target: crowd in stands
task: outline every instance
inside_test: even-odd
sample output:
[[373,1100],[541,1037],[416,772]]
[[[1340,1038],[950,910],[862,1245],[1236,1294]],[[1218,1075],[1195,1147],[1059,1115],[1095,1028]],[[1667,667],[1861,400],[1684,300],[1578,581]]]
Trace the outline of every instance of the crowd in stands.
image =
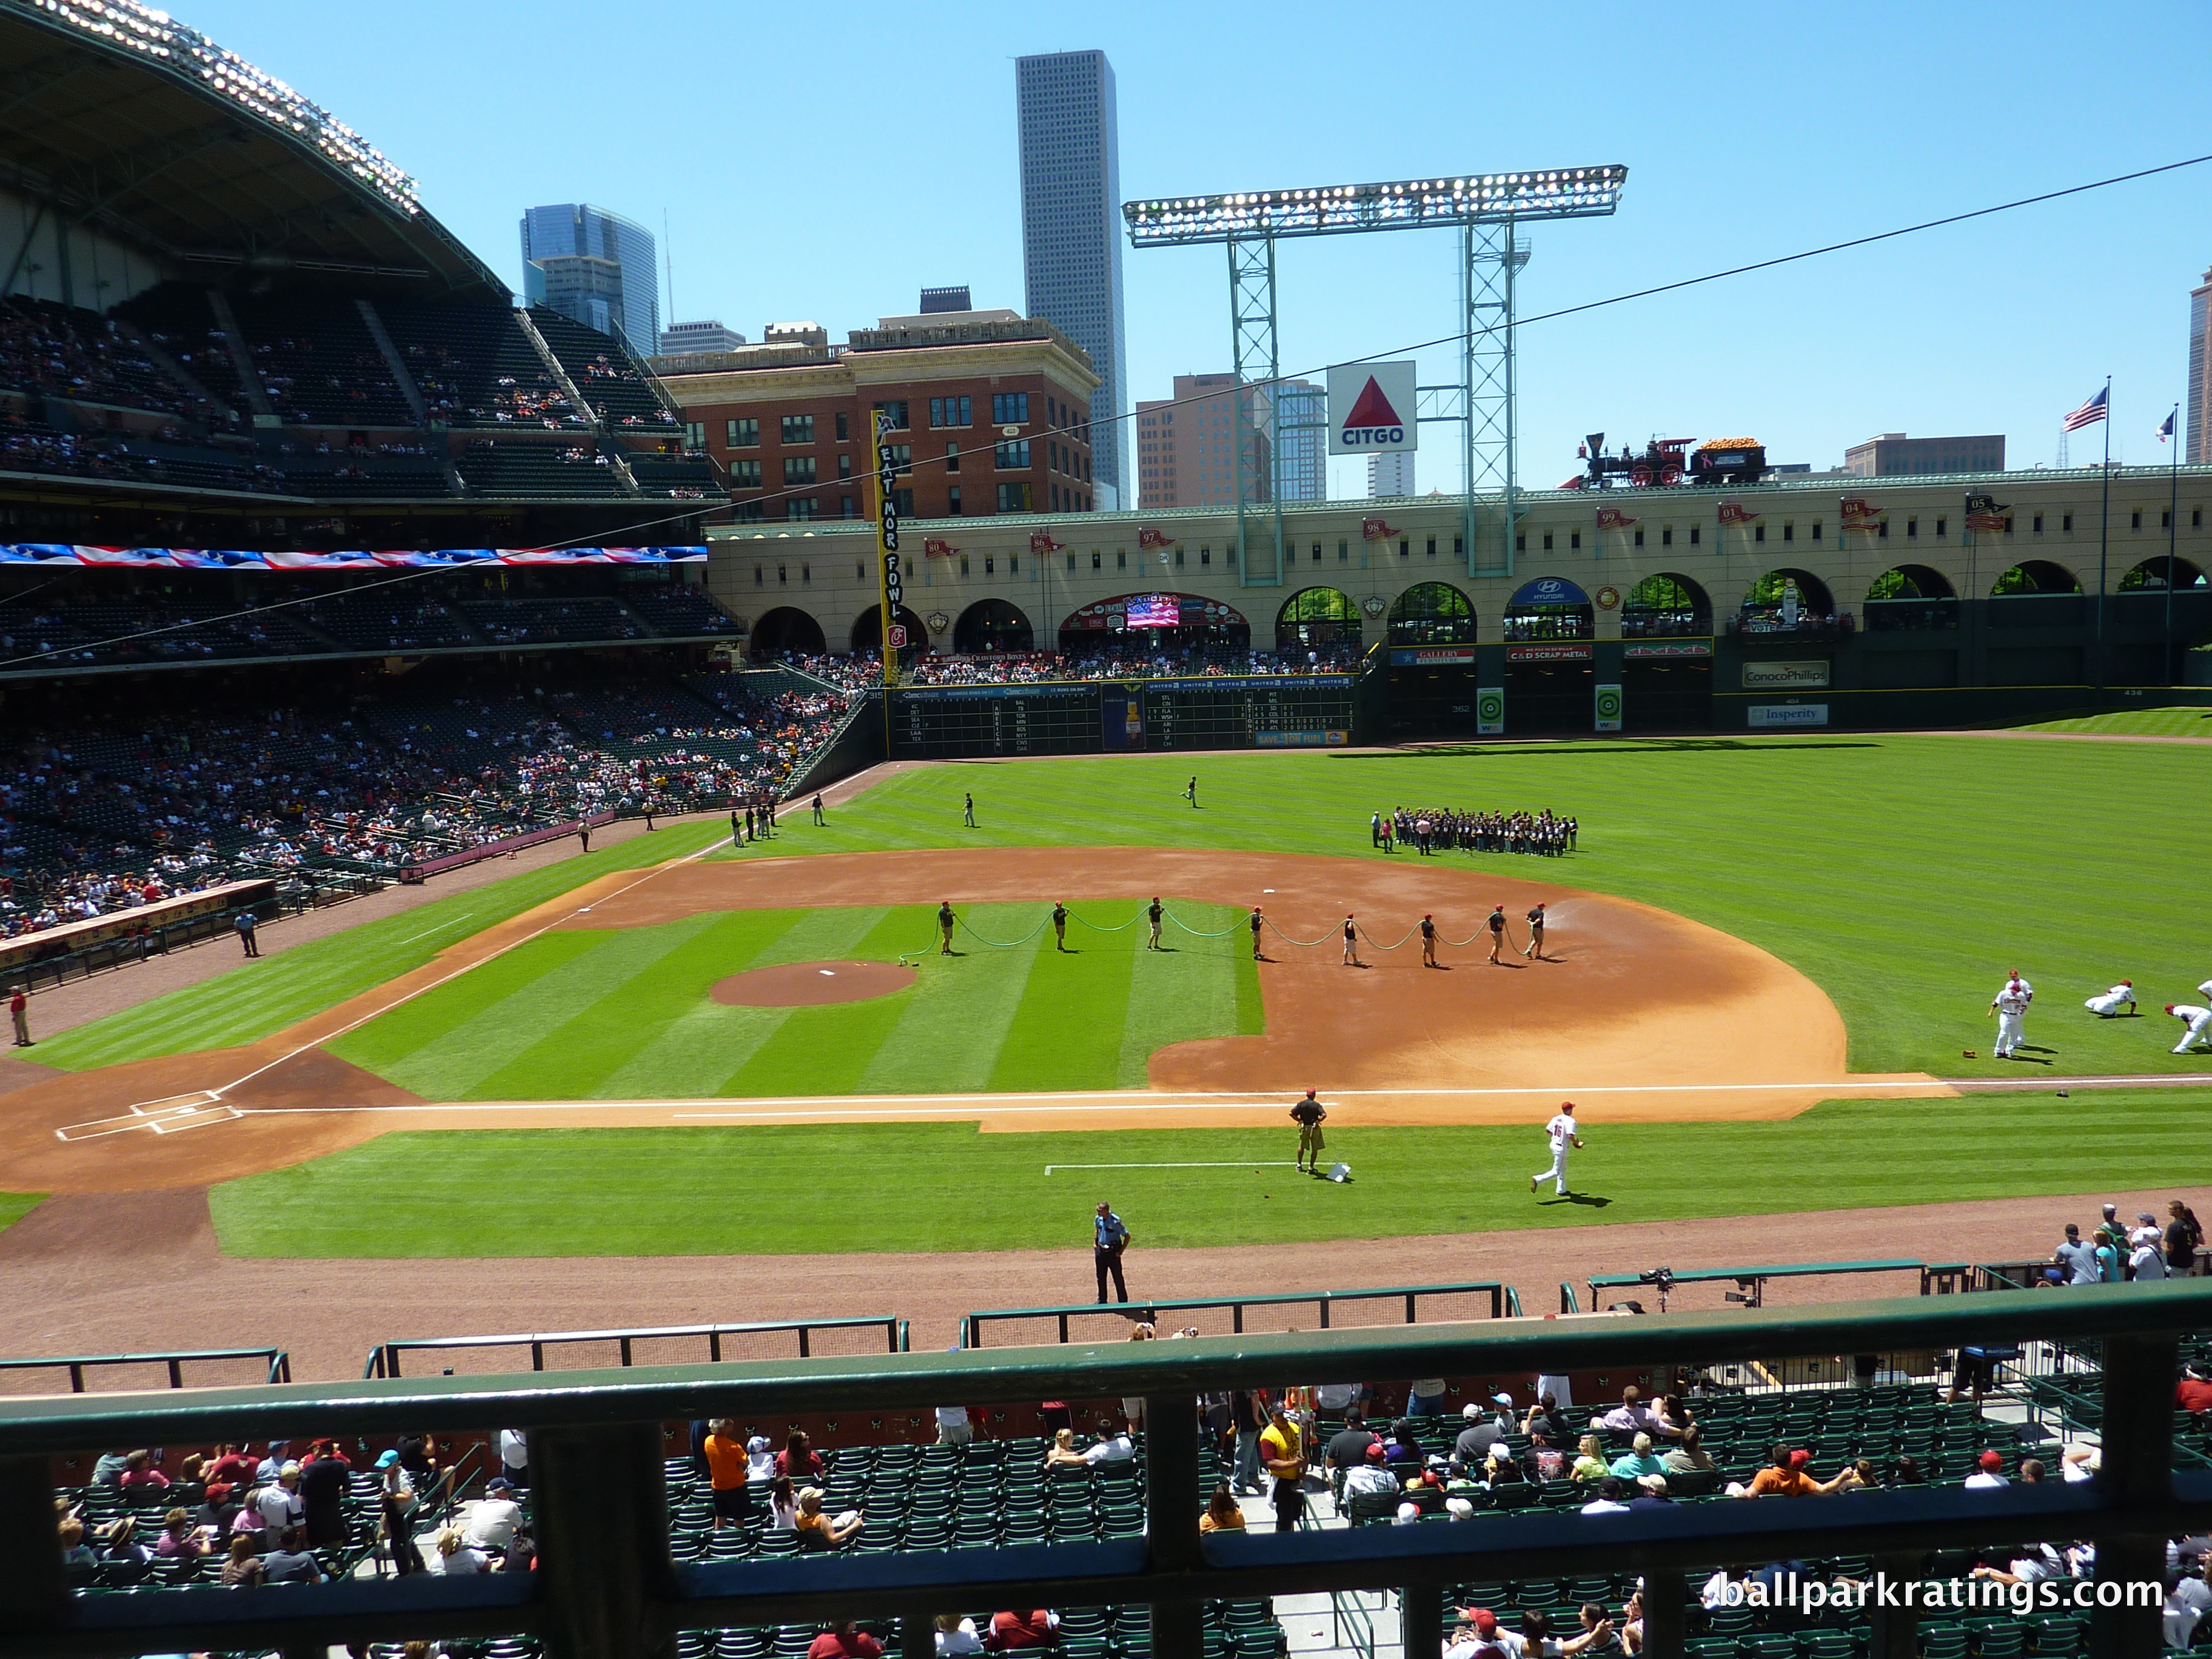
[[[1357,672],[1362,658],[1357,646],[1285,648],[1279,653],[1216,646],[1140,654],[1110,649],[1083,653],[1036,652],[966,655],[920,655],[902,668],[902,683],[921,685],[1029,684],[1057,682],[1246,677],[1286,677]],[[881,685],[880,653],[870,652],[845,656],[812,656],[789,653],[781,659],[817,677],[856,690]]]
[[1398,809],[1370,816],[1370,846],[1389,852],[1407,848],[1424,856],[1454,849],[1557,857],[1576,850],[1579,821],[1572,817],[1558,817],[1548,807],[1537,811],[1480,811],[1459,809]]
[[246,877],[341,872],[389,878],[407,864],[601,813],[671,815],[757,799],[776,790],[833,734],[848,711],[842,698],[778,677],[706,673],[674,684],[554,688],[524,696],[402,696],[357,701],[346,715],[286,706],[242,715],[125,722],[86,719],[52,731],[21,730],[0,751],[0,934],[14,937]]
[[0,387],[103,404],[169,412],[205,414],[208,410],[161,372],[142,348],[111,322],[51,303],[12,297],[0,304]]

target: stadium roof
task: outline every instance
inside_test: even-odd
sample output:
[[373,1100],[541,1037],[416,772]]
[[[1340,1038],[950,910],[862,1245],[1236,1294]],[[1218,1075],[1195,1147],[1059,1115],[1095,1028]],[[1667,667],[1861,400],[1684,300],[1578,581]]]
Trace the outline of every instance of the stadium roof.
[[395,284],[411,293],[507,298],[507,286],[417,203],[414,181],[329,112],[195,31],[133,0],[0,0],[0,184],[173,267],[178,276],[214,282],[230,271],[296,272]]

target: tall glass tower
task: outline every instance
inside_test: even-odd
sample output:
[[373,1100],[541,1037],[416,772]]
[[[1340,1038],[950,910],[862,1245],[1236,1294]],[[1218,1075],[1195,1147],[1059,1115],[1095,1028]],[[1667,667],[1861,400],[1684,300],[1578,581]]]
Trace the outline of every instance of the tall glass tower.
[[1126,378],[1115,82],[1104,52],[1096,50],[1023,57],[1016,64],[1027,313],[1051,322],[1090,354],[1101,382],[1092,396],[1090,439],[1097,505],[1131,506],[1133,492],[1125,492],[1121,463],[1126,443],[1119,420]]
[[587,325],[623,337],[639,357],[649,356],[659,350],[659,270],[654,237],[639,224],[595,205],[570,204],[527,209],[520,222],[526,299],[560,312]]

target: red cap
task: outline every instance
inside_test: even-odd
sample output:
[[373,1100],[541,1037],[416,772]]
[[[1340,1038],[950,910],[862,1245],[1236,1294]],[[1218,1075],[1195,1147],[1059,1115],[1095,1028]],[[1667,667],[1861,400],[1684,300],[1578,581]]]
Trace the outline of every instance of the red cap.
[[2164,1010],[2166,1014],[2170,1015],[2173,1013],[2177,1005],[2166,1005]]
[[1993,1449],[1981,1452],[1978,1461],[1981,1468],[1989,1471],[1996,1471],[2002,1467],[2002,1458],[2000,1453]]
[[1386,1454],[1385,1449],[1380,1441],[1370,1442],[1366,1450],[1365,1456],[1369,1461],[1382,1462],[1385,1460]]
[[1802,1470],[1808,1465],[1810,1461],[1810,1452],[1802,1449],[1790,1450],[1788,1455],[1788,1466],[1792,1472]]
[[1494,1630],[1498,1627],[1498,1620],[1493,1611],[1486,1607],[1478,1607],[1472,1610],[1473,1622],[1478,1629],[1486,1632]]
[[205,1489],[205,1499],[211,1504],[220,1504],[227,1500],[234,1489],[231,1483],[218,1481],[209,1484]]
[[2132,989],[2132,980],[2123,980],[2120,983],[2124,986]]

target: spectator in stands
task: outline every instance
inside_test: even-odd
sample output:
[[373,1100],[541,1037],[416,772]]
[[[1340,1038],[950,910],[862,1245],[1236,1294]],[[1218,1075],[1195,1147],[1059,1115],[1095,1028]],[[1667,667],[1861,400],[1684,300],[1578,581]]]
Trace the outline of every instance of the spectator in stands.
[[1632,1384],[1624,1389],[1621,1402],[1592,1423],[1591,1427],[1618,1432],[1642,1431],[1657,1437],[1673,1437],[1680,1432],[1669,1425],[1644,1403],[1638,1388]]
[[847,1510],[833,1519],[822,1513],[823,1494],[819,1488],[810,1486],[800,1491],[795,1525],[801,1549],[826,1549],[842,1546],[862,1529],[866,1517],[857,1510]]
[[719,1532],[726,1523],[743,1528],[749,1517],[748,1457],[732,1420],[725,1418],[714,1419],[702,1449],[708,1467],[713,1509],[713,1529]]
[[1609,1474],[1632,1481],[1644,1476],[1664,1474],[1664,1462],[1654,1454],[1651,1437],[1647,1433],[1639,1432],[1634,1436],[1630,1449],[1614,1459],[1609,1467]]
[[1568,1479],[1577,1485],[1603,1480],[1608,1472],[1602,1445],[1596,1432],[1583,1434],[1578,1443],[1577,1455],[1568,1470]]
[[1621,1500],[1625,1489],[1620,1480],[1607,1474],[1598,1483],[1596,1498],[1581,1506],[1580,1514],[1592,1515],[1628,1512],[1628,1504]]
[[792,1481],[788,1476],[776,1475],[769,1482],[769,1505],[770,1530],[794,1530],[797,1525],[798,1501]]
[[1494,1395],[1491,1404],[1495,1409],[1486,1412],[1481,1403],[1471,1402],[1463,1407],[1462,1415],[1467,1423],[1455,1439],[1452,1456],[1458,1466],[1467,1468],[1478,1468],[1487,1456],[1491,1446],[1512,1431],[1512,1422],[1504,1407],[1510,1406],[1510,1396]]
[[1552,1391],[1541,1390],[1522,1419],[1521,1431],[1523,1436],[1533,1436],[1540,1430],[1558,1438],[1561,1419],[1557,1399]]
[[327,1576],[307,1546],[302,1528],[295,1528],[288,1529],[278,1540],[276,1548],[264,1552],[261,1559],[266,1583],[320,1582]]
[[1345,1472],[1343,1493],[1346,1499],[1362,1495],[1395,1494],[1401,1490],[1401,1479],[1387,1466],[1384,1447],[1378,1442],[1370,1442],[1360,1463]]
[[234,1485],[250,1481],[253,1472],[253,1460],[245,1455],[242,1448],[228,1443],[218,1444],[214,1458],[203,1467],[203,1479],[210,1486],[219,1482]]
[[1640,1476],[1630,1490],[1634,1493],[1626,1500],[1630,1510],[1671,1509],[1675,1505],[1666,1477],[1656,1474]]
[[1060,1620],[1057,1613],[1040,1608],[1023,1611],[1007,1610],[994,1614],[984,1645],[988,1650],[1000,1651],[1052,1644]]
[[1111,1423],[1102,1421],[1098,1427],[1097,1437],[1092,1445],[1082,1453],[1081,1461],[1090,1466],[1131,1461],[1134,1455],[1133,1441],[1127,1431]]
[[1330,1438],[1324,1447],[1324,1468],[1333,1476],[1332,1485],[1340,1491],[1345,1473],[1365,1464],[1369,1448],[1380,1443],[1358,1407],[1354,1406],[1346,1410],[1344,1428]]
[[983,1642],[976,1632],[973,1620],[956,1613],[938,1615],[935,1623],[935,1649],[939,1659],[954,1659],[983,1651]]
[[2184,1374],[2176,1384],[2175,1403],[2179,1409],[2199,1415],[2212,1410],[2212,1372],[2203,1362],[2191,1360],[2184,1366]]
[[2153,1281],[2165,1279],[2167,1275],[2162,1232],[2152,1218],[2146,1214],[2138,1218],[2142,1223],[2130,1237],[2128,1268],[2130,1281]]
[[2095,1246],[2081,1242],[2076,1224],[2069,1223],[2064,1225],[2063,1240],[2055,1249],[2051,1261],[2066,1274],[2063,1282],[2069,1285],[2094,1284],[2100,1281],[2100,1273]]
[[393,1562],[396,1576],[407,1576],[425,1568],[412,1534],[411,1520],[418,1504],[418,1496],[396,1449],[388,1449],[378,1456],[375,1466],[380,1481],[380,1535]]
[[1527,1484],[1526,1474],[1519,1460],[1514,1455],[1509,1444],[1502,1441],[1492,1444],[1482,1472],[1490,1488],[1494,1493],[1503,1488],[1523,1486]]
[[468,1544],[459,1528],[448,1526],[436,1534],[435,1544],[440,1558],[440,1572],[445,1576],[466,1576],[483,1573],[489,1570],[489,1558],[482,1550]]
[[155,1544],[155,1553],[159,1558],[197,1559],[206,1552],[206,1540],[202,1532],[192,1525],[189,1512],[181,1507],[169,1509],[164,1518],[163,1529]]
[[772,1443],[765,1435],[754,1435],[746,1443],[748,1485],[772,1482],[775,1474]]
[[342,1546],[349,1540],[343,1505],[353,1468],[331,1440],[316,1441],[312,1457],[302,1465],[300,1486],[307,1538],[317,1547]]
[[258,1516],[262,1526],[274,1535],[305,1521],[305,1505],[298,1492],[301,1477],[301,1466],[295,1462],[286,1462],[279,1468],[275,1482],[258,1487],[252,1495],[252,1506]]
[[1966,1477],[1961,1485],[1967,1490],[2002,1488],[2011,1484],[2002,1472],[2004,1462],[2002,1454],[1994,1449],[1986,1449],[1978,1456],[1976,1471]]
[[1266,1422],[1263,1405],[1257,1395],[1249,1390],[1232,1390],[1230,1396],[1230,1419],[1236,1438],[1234,1480],[1240,1494],[1255,1496],[1261,1492],[1260,1436]]
[[2203,1230],[2188,1205],[2180,1200],[2170,1200],[2168,1207],[2169,1220],[2163,1232],[2165,1256],[2169,1276],[2183,1276],[2193,1273],[2196,1251],[2204,1240]]
[[202,1504],[193,1516],[195,1526],[207,1531],[218,1538],[230,1533],[241,1510],[234,1500],[235,1490],[228,1482],[215,1481],[204,1487]]
[[1531,1443],[1528,1459],[1528,1473],[1538,1482],[1549,1482],[1565,1479],[1568,1474],[1569,1460],[1566,1452],[1553,1443],[1553,1435],[1548,1430],[1540,1429],[1529,1437]]
[[815,1638],[807,1649],[806,1659],[882,1659],[884,1647],[876,1638],[856,1630],[854,1622],[848,1620],[837,1621]]
[[525,1524],[523,1512],[513,1498],[513,1486],[501,1476],[488,1483],[485,1498],[469,1504],[464,1527],[465,1540],[471,1548],[489,1551],[504,1551]]
[[777,1454],[775,1465],[776,1474],[791,1477],[795,1480],[822,1478],[826,1472],[823,1458],[811,1448],[809,1437],[803,1431],[793,1429],[788,1434],[786,1449]]
[[1384,1446],[1387,1457],[1393,1465],[1419,1467],[1425,1462],[1426,1455],[1420,1443],[1416,1426],[1410,1418],[1401,1417],[1392,1425],[1390,1436]]
[[277,1481],[288,1462],[296,1472],[297,1463],[291,1463],[289,1441],[270,1441],[268,1445],[267,1454],[255,1465],[254,1485],[267,1486]]
[[1701,1431],[1695,1425],[1686,1429],[1679,1445],[1671,1448],[1661,1459],[1663,1471],[1669,1474],[1682,1474],[1714,1469],[1716,1466],[1712,1458],[1704,1449]]
[[146,1489],[166,1489],[170,1484],[168,1477],[153,1464],[151,1455],[148,1450],[140,1449],[130,1452],[126,1456],[125,1467],[118,1484],[125,1490]]
[[61,1518],[58,1524],[58,1538],[64,1566],[73,1573],[87,1573],[97,1567],[99,1559],[97,1553],[84,1542],[85,1530],[82,1521],[72,1514]]
[[527,1486],[529,1476],[529,1454],[526,1433],[522,1430],[509,1428],[501,1430],[498,1436],[498,1449],[504,1474],[513,1486],[519,1488]]
[[2208,1612],[2212,1612],[2212,1553],[2207,1553],[2198,1572],[2175,1579],[2164,1599],[2162,1615],[2163,1632],[2167,1647],[2178,1650],[2189,1649],[2197,1629]]
[[1088,1468],[1085,1455],[1074,1447],[1073,1428],[1060,1427],[1054,1431],[1053,1443],[1048,1448],[1044,1466],[1048,1471],[1061,1468]]
[[1273,1480],[1272,1495],[1279,1533],[1296,1530],[1304,1509],[1303,1482],[1306,1471],[1302,1437],[1279,1400],[1270,1405],[1268,1427],[1262,1431],[1260,1438],[1261,1463]]
[[1245,1528],[1245,1519],[1227,1482],[1219,1482],[1214,1486],[1206,1508],[1200,1516],[1200,1528],[1201,1533],[1224,1530],[1241,1530]]
[[1774,1448],[1769,1467],[1759,1471],[1747,1486],[1732,1483],[1728,1490],[1729,1496],[1759,1498],[1773,1495],[1788,1496],[1820,1495],[1848,1489],[1855,1478],[1848,1467],[1828,1482],[1820,1482],[1809,1473],[1810,1452],[1778,1443]]
[[256,1551],[256,1541],[250,1534],[238,1533],[231,1537],[228,1556],[220,1571],[221,1583],[227,1587],[243,1588],[259,1586],[264,1580],[264,1568]]

